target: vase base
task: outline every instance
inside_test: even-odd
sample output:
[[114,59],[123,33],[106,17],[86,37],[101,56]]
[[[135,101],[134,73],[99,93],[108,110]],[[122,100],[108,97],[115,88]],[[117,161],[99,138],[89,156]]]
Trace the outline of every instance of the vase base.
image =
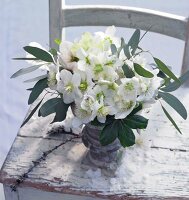
[[90,152],[91,151],[87,151],[83,158],[81,162],[81,167],[86,170],[93,169],[91,170],[96,170],[100,168],[102,172],[105,176],[111,177],[115,177],[115,172],[120,163],[120,162],[122,155],[123,150],[119,150],[117,155],[116,159],[115,159],[109,163],[103,161],[95,160],[91,157]]

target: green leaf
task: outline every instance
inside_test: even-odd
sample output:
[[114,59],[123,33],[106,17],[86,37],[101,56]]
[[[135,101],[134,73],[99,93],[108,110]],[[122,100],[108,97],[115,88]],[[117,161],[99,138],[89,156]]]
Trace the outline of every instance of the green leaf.
[[55,39],[54,42],[58,45],[62,44],[61,43],[61,40],[59,39]]
[[52,122],[51,123],[51,124],[55,122],[59,122],[63,121],[66,117],[68,108],[69,108],[70,104],[66,104],[64,103],[62,98],[60,98],[59,103],[56,105],[55,110],[56,115],[55,116]]
[[177,81],[176,81],[169,83],[166,87],[162,88],[161,89],[161,90],[166,92],[170,92],[174,91],[179,88],[182,84],[188,80],[189,80],[189,71],[188,71],[185,73],[180,77],[179,76],[180,83]]
[[140,39],[140,30],[138,29],[136,29],[128,43],[128,46],[131,46],[132,50],[131,54],[132,52],[132,54],[133,56],[135,52],[138,47],[138,46]]
[[148,119],[145,118],[145,117],[138,115],[132,115],[134,116],[130,116],[126,117],[123,121],[124,121],[124,124],[133,129],[146,129],[146,128],[148,124]]
[[24,81],[25,83],[38,81],[47,77],[49,75],[47,74],[43,75],[27,80]]
[[44,50],[37,47],[27,46],[26,47],[25,45],[24,50],[38,59],[43,61],[50,62],[54,62],[52,55],[48,52]]
[[151,72],[143,68],[143,67],[136,63],[134,63],[134,68],[137,74],[139,74],[141,76],[148,78],[153,78],[154,76]]
[[122,67],[122,68],[124,72],[125,77],[127,78],[131,78],[135,76],[135,73],[133,71],[128,65],[124,64]]
[[168,76],[172,79],[178,82],[179,84],[180,82],[180,81],[173,73],[162,61],[157,58],[153,57],[154,60],[157,65],[158,68]]
[[153,25],[151,25],[144,33],[140,39],[139,42],[143,39],[145,35],[149,32]]
[[99,126],[104,126],[105,124],[106,123],[102,123],[98,121],[97,117],[96,116],[94,120],[90,122],[92,124],[90,125]]
[[117,49],[115,45],[116,44],[111,44],[111,51],[113,55],[116,55],[117,53]]
[[177,125],[170,115],[165,108],[161,105],[164,112],[167,117],[174,126],[179,132],[179,133],[183,134],[182,133]]
[[47,80],[47,78],[43,79],[42,79],[37,82],[34,86],[31,93],[30,94],[28,101],[28,104],[32,104],[38,97],[43,91],[44,89],[48,87]]
[[159,92],[158,95],[159,96],[163,98],[163,100],[169,104],[183,119],[187,119],[187,112],[185,108],[181,102],[174,96],[172,94],[161,92]]
[[36,70],[40,67],[42,66],[40,65],[33,65],[35,66],[26,67],[28,68],[23,68],[19,70],[11,76],[11,78],[15,78],[19,76],[24,75],[24,74],[32,72]]
[[57,56],[57,50],[53,48],[48,51],[54,56]]
[[119,126],[119,122],[118,120],[114,120],[111,124],[106,125],[103,129],[100,134],[100,137],[99,137],[101,145],[104,146],[105,146],[111,143],[117,138],[118,134]]
[[130,59],[132,55],[131,54],[129,48],[130,47],[126,44],[124,47],[124,53],[128,60],[129,59]]
[[22,127],[27,123],[36,111],[42,102],[44,100],[42,99],[35,107],[30,113],[26,119],[24,121],[21,126]]
[[119,56],[121,51],[124,47],[126,45],[124,40],[125,39],[121,37],[121,45],[118,49],[117,52],[118,58]]
[[[129,41],[127,45],[125,45],[124,50],[124,52],[127,58],[130,59],[131,55],[134,55],[135,51],[137,50],[140,39],[140,30],[138,29],[136,29]],[[131,54],[130,56],[130,53],[129,48],[130,48],[132,49]]]
[[141,110],[142,110],[142,107],[143,109],[142,103],[139,103],[128,116],[133,116],[134,115]]
[[121,121],[120,119],[119,128],[118,139],[119,139],[121,144],[123,147],[127,147],[131,146],[135,144],[135,136],[131,128],[128,127],[128,126],[121,122]]
[[62,102],[63,100],[60,98],[53,98],[48,100],[41,106],[41,108],[39,110],[38,116],[46,117],[47,116],[51,114],[56,112],[56,105]]

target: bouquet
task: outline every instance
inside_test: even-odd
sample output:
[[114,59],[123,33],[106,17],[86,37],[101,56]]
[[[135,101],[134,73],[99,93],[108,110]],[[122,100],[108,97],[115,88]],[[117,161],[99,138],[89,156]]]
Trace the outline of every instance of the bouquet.
[[46,96],[49,92],[54,94],[44,102],[44,96],[39,102],[22,124],[22,126],[27,123],[34,113],[38,110],[38,115],[44,117],[54,113],[56,114],[52,123],[65,120],[69,106],[71,107],[74,115],[72,122],[72,127],[78,127],[90,123],[96,126],[102,126],[103,128],[100,134],[100,141],[102,145],[107,145],[113,142],[118,137],[122,146],[127,147],[135,144],[135,138],[134,129],[146,129],[149,120],[142,116],[142,111],[159,101],[165,114],[177,130],[181,133],[180,129],[162,104],[162,100],[167,103],[180,114],[182,118],[187,119],[187,111],[180,101],[170,93],[180,87],[186,79],[186,74],[178,79],[171,70],[159,59],[153,56],[154,63],[150,64],[146,61],[144,54],[149,52],[143,50],[140,46],[140,42],[146,32],[141,36],[141,31],[137,29],[129,40],[125,41],[124,39],[115,36],[115,26],[107,27],[106,32],[97,32],[93,34],[88,32],[83,33],[81,37],[73,42],[56,40],[55,41],[59,46],[59,51],[53,49],[47,50],[38,44],[33,42],[23,48],[26,52],[26,58],[14,58],[18,60],[26,60],[33,66],[21,69],[11,76],[12,78],[41,69],[46,70],[45,74],[41,76],[33,78],[26,81],[37,81],[33,88],[29,89],[31,92],[29,97],[28,104],[32,104],[42,93]]

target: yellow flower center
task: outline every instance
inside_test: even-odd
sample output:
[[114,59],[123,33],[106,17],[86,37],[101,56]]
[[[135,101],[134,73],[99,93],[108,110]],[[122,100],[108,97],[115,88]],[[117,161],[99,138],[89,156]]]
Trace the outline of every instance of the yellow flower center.
[[70,93],[73,91],[74,87],[72,83],[68,83],[65,87],[65,90]]

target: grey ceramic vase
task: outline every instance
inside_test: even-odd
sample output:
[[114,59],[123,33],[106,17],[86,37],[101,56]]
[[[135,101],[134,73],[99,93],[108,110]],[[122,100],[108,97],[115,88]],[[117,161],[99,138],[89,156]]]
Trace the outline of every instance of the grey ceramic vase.
[[87,155],[86,156],[84,160],[84,164],[86,164],[86,163],[96,167],[108,169],[108,168],[112,169],[115,168],[115,164],[117,166],[118,159],[119,155],[118,157],[119,150],[121,146],[119,140],[117,139],[112,143],[106,146],[102,146],[99,140],[99,136],[101,131],[103,128],[103,126],[96,126],[92,125],[89,123],[90,124],[86,124],[82,132],[82,140],[84,144],[88,149]]

